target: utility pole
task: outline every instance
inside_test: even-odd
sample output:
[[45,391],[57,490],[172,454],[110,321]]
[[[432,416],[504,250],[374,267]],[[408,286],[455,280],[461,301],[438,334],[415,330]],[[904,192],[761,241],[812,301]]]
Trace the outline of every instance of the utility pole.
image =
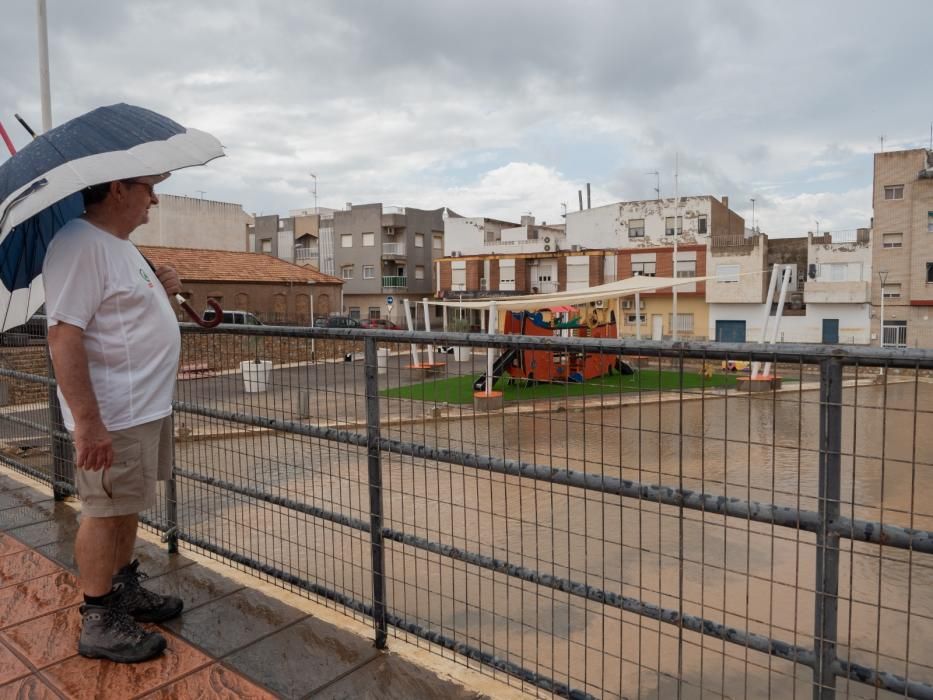
[[756,209],[756,198],[750,198],[752,205],[752,228],[753,232],[757,232],[756,225],[755,215]]
[[[673,275],[676,281],[678,277],[678,227],[677,229],[679,206],[680,206],[679,195],[679,154],[675,153],[674,190],[675,194],[674,201],[674,206],[673,229],[674,234],[673,257]],[[678,287],[675,285],[672,290],[672,317],[671,330],[672,340],[676,342],[678,338]]]
[[317,208],[318,208],[317,199],[317,176],[313,173],[309,173],[313,180],[313,184],[312,193],[313,193],[314,209],[315,213],[318,213]]
[[52,121],[50,101],[50,78],[48,44],[47,17],[46,0],[37,0],[38,59],[39,67],[40,89],[42,120],[42,132],[49,131],[52,127]]

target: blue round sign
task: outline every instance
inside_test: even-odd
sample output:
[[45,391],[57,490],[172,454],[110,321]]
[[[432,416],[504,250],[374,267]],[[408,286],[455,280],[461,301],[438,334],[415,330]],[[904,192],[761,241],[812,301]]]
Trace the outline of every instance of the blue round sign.
[[394,297],[392,295],[388,295],[386,298],[386,304],[389,305],[393,305],[394,301]]

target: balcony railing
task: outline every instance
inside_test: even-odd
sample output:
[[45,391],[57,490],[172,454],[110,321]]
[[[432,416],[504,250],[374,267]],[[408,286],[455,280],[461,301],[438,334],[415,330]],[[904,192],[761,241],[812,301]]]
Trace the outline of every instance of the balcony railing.
[[382,287],[385,289],[390,289],[407,288],[407,276],[383,276],[382,281]]
[[383,256],[402,257],[406,256],[406,245],[403,243],[382,243],[382,252]]
[[546,281],[532,280],[531,286],[537,288],[538,292],[543,294],[554,293],[558,292],[558,283],[551,281]]
[[319,247],[295,247],[295,262],[308,262],[316,260],[319,258]]

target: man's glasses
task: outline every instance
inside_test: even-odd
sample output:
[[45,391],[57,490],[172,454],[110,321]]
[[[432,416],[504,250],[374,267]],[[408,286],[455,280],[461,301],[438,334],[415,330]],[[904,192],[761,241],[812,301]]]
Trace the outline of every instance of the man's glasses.
[[155,197],[154,185],[150,183],[132,179],[129,180],[123,180],[122,183],[130,185],[138,185],[142,186],[146,188],[150,197]]

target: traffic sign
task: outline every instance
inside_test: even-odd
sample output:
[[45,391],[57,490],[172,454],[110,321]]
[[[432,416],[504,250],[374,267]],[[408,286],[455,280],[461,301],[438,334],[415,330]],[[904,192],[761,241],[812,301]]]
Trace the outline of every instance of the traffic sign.
[[392,295],[388,295],[386,298],[386,304],[390,306],[393,305],[394,301],[394,297]]

